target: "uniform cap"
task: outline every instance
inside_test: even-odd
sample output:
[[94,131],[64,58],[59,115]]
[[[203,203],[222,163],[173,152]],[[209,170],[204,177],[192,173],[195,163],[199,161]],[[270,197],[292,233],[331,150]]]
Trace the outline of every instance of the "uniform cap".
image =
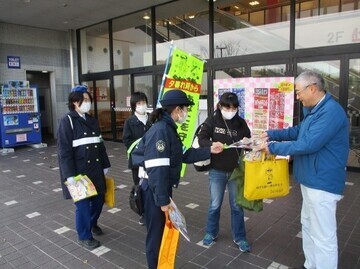
[[190,105],[194,105],[194,103],[190,100],[188,99],[186,94],[181,90],[177,89],[172,89],[174,90],[169,90],[165,93],[160,101],[161,106],[180,105],[178,106],[184,105],[188,106]]
[[71,92],[81,92],[83,93],[88,92],[88,87],[85,85],[79,85],[75,86],[75,87],[71,89]]

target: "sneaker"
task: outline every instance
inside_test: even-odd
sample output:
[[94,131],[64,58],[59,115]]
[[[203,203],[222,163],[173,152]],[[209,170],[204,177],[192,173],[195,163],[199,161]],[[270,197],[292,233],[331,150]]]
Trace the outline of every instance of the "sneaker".
[[99,241],[93,238],[92,239],[86,240],[78,240],[78,243],[82,246],[90,250],[92,250],[100,246],[101,245]]
[[234,239],[233,242],[237,245],[238,245],[240,251],[244,253],[245,252],[250,252],[250,246],[248,242],[249,241],[244,240],[241,240],[237,242]]
[[143,226],[144,224],[145,226],[145,218],[143,214],[142,216],[140,216],[138,223]]
[[101,228],[97,225],[96,225],[92,227],[92,232],[93,234],[98,236],[103,234],[103,232]]
[[216,242],[213,241],[215,241],[217,237],[218,236],[214,237],[208,233],[207,232],[203,239],[203,245],[206,246],[210,246]]

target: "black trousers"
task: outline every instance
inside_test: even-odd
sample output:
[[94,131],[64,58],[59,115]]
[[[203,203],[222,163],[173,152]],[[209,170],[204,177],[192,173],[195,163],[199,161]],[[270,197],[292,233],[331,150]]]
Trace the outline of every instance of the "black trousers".
[[146,254],[148,266],[149,269],[156,269],[158,264],[158,260],[159,252],[161,244],[163,232],[165,224],[165,215],[163,211],[161,211],[161,207],[155,205],[153,194],[148,185],[147,180],[143,180],[142,186],[142,190],[144,206],[146,223],[147,232],[146,241]]
[[135,168],[131,168],[132,172],[132,176],[134,185],[138,185],[140,180],[138,176],[138,174],[139,168],[137,167]]

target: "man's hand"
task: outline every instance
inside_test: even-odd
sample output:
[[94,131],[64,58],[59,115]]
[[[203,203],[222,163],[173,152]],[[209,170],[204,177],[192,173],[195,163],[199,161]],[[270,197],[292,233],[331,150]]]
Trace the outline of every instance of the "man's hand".
[[211,153],[216,154],[221,153],[223,150],[223,143],[219,142],[213,142],[211,148]]
[[260,138],[267,138],[268,141],[268,133],[266,131],[260,134]]

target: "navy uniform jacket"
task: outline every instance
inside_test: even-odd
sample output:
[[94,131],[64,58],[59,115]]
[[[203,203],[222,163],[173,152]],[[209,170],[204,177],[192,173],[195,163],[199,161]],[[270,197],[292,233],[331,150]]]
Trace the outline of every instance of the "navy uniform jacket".
[[168,205],[170,202],[169,198],[172,192],[172,187],[177,187],[179,182],[182,163],[192,163],[210,158],[210,147],[198,148],[199,149],[190,148],[183,153],[183,146],[180,138],[176,130],[177,126],[168,113],[164,112],[162,119],[153,124],[153,126],[148,130],[132,153],[133,163],[142,167],[146,170],[146,176],[148,179],[148,184],[152,191],[156,205],[161,206]]
[[[97,119],[87,114],[86,115],[86,120],[81,117],[76,111],[72,111],[60,121],[57,137],[58,137],[57,144],[59,166],[64,198],[71,199],[71,197],[64,183],[68,177],[72,177],[81,174],[86,175],[91,179],[95,186],[98,193],[105,193],[106,189],[105,180],[103,169],[110,167],[110,162],[107,155],[105,147],[102,140],[100,130]],[[72,127],[68,115],[72,118],[73,129]]]
[[[127,149],[131,146],[133,142],[142,137],[145,133],[151,126],[151,124],[148,120],[145,125],[138,119],[136,115],[132,115],[125,121],[124,126],[123,141]],[[130,157],[128,166],[129,168],[133,168],[132,160]]]

